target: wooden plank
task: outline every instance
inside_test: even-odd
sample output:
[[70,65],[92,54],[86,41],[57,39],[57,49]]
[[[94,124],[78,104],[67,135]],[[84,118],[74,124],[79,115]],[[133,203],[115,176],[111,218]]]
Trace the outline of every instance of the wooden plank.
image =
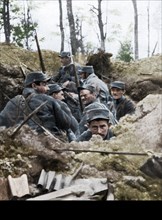
[[9,186],[10,188],[12,197],[16,197],[20,198],[24,196],[30,195],[27,176],[28,175],[24,174],[22,176],[15,178],[13,178],[10,174],[8,177]]

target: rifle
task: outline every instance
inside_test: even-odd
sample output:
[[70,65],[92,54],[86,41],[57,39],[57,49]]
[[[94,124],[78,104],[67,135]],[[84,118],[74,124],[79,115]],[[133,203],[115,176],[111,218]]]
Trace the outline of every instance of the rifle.
[[[39,124],[36,120],[34,120],[31,116],[33,116],[33,113],[30,117],[29,119],[31,120],[36,124],[42,129],[43,129],[46,135],[48,135],[53,138],[57,141],[61,141],[59,139],[55,137],[52,133],[43,126]],[[15,105],[17,107],[18,107],[17,104],[12,101],[13,100],[9,98],[6,94],[2,92],[3,95],[10,101],[11,101],[11,103]],[[26,116],[27,116],[27,120],[28,118],[27,114],[22,110],[22,113]],[[21,127],[18,129],[19,130]]]
[[152,56],[153,56],[157,46],[158,42],[159,41],[157,41],[152,52]]
[[69,98],[75,105],[78,105],[77,99],[76,101],[72,96],[67,93],[69,92],[64,91],[65,96]]
[[75,69],[74,73],[75,77],[75,81],[78,93],[78,95],[80,106],[81,112],[83,112],[83,105],[80,95],[79,87],[80,85],[79,81],[78,76],[75,65],[73,63],[74,67],[74,71]]
[[11,135],[12,138],[14,138],[23,125],[35,114],[39,111],[39,109],[47,103],[47,101],[44,102],[39,106],[31,113],[30,113],[26,119],[24,119],[24,121],[19,125],[18,126]]
[[38,51],[39,59],[41,68],[43,73],[47,72],[46,71],[45,66],[43,60],[42,54],[40,48],[38,39],[36,29],[35,31],[35,38]]
[[72,151],[78,153],[86,152],[95,153],[108,154],[112,154],[125,155],[129,155],[142,156],[146,156],[150,155],[147,153],[143,153],[129,152],[125,152],[117,151],[119,152],[115,151],[107,151],[93,150],[77,149],[53,149],[51,150],[61,152],[68,151]]

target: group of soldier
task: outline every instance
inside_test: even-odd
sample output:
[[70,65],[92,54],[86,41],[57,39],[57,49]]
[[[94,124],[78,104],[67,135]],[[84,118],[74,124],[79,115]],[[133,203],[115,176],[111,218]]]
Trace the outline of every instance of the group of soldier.
[[111,126],[119,123],[121,117],[125,116],[127,114],[131,114],[135,113],[135,104],[125,96],[125,83],[121,81],[113,81],[109,86],[96,75],[92,66],[84,65],[86,66],[76,66],[72,61],[71,53],[63,51],[59,56],[62,64],[57,75],[50,77],[46,74],[42,72],[32,72],[27,75],[24,84],[22,95],[18,95],[11,99],[0,113],[0,126],[4,126],[7,128],[18,125],[31,113],[37,108],[39,109],[26,123],[40,134],[46,130],[47,130],[53,135],[58,137],[62,135],[62,133],[66,134],[68,142],[75,141],[86,141],[90,140],[93,134],[97,134],[101,136],[103,140],[108,140],[113,137],[113,133],[111,130]]

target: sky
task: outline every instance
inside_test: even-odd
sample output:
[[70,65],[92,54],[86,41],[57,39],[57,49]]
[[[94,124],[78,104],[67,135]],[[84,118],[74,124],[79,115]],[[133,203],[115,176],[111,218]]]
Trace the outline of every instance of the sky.
[[[113,0],[106,0],[102,2],[103,17],[103,22],[106,23],[106,16],[107,18],[107,25],[105,25],[105,29],[107,33],[106,52],[113,53],[114,58],[116,56],[120,47],[120,42],[124,41],[126,38],[132,40],[132,46],[134,46],[134,36],[133,32],[134,16],[134,12],[133,5],[131,0],[119,0],[121,1]],[[37,34],[39,39],[44,38],[44,41],[40,41],[40,45],[41,49],[51,50],[53,51],[60,52],[61,43],[60,39],[59,18],[59,7],[58,0],[48,0],[44,1],[32,0],[34,6],[31,12],[33,22],[38,22]],[[154,0],[146,1],[138,0],[137,5],[139,17],[139,57],[143,58],[148,56],[148,37],[147,8],[149,4],[150,8],[150,54],[151,54],[157,42],[157,45],[155,53],[162,53],[162,45],[161,41],[162,35],[162,0]],[[97,32],[98,28],[94,23],[96,16],[91,14],[89,10],[93,5],[97,6],[97,0],[90,1],[78,0],[72,0],[73,8],[73,13],[76,13],[84,18],[82,20],[83,32],[84,40],[92,45],[96,50],[100,47],[98,39],[96,32]],[[66,2],[67,1],[63,0],[63,16],[64,20],[66,41],[65,46],[65,50],[70,50],[69,39],[69,31],[66,12]],[[34,50],[36,50],[36,45],[37,44],[33,43],[32,48]],[[119,34],[113,35],[116,30]]]

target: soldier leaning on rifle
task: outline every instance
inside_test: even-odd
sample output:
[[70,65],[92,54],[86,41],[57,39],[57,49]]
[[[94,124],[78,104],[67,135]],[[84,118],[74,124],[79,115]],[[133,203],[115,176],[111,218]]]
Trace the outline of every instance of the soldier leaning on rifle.
[[79,130],[79,126],[78,122],[74,116],[73,116],[71,111],[67,104],[63,101],[65,101],[64,92],[62,91],[66,90],[59,85],[55,83],[56,84],[49,84],[49,89],[48,94],[52,97],[58,102],[61,107],[61,109],[67,113],[71,119],[71,125],[70,127],[71,129],[75,134],[77,137],[80,133]]
[[91,85],[87,84],[84,85],[80,87],[79,88],[80,95],[84,108],[82,117],[79,123],[79,127],[81,135],[85,130],[87,130],[86,116],[86,112],[92,109],[103,108],[107,109],[109,111],[109,115],[111,123],[112,125],[116,124],[116,121],[113,115],[110,111],[105,104],[101,103],[99,98],[97,98],[97,92],[95,87]]
[[84,132],[78,137],[76,137],[72,134],[71,133],[71,137],[70,141],[78,141],[76,142],[83,141],[88,141],[91,139],[92,135],[99,135],[101,136],[103,140],[108,140],[114,136],[110,128],[111,122],[110,124],[109,117],[109,111],[106,109],[102,109],[97,108],[99,109],[92,109],[87,112],[87,122],[88,130]]
[[78,71],[78,73],[80,77],[81,87],[83,84],[83,86],[87,84],[92,85],[96,88],[96,91],[98,91],[98,96],[100,100],[101,103],[107,104],[110,98],[110,95],[108,87],[103,81],[98,78],[98,77],[94,72],[93,66],[85,66],[81,67]]
[[125,93],[125,83],[121,81],[115,81],[110,84],[110,89],[113,100],[116,113],[116,118],[119,122],[119,119],[127,114],[131,114],[135,113],[135,106],[133,102],[125,97],[124,95]]
[[[57,101],[53,99],[53,98],[46,94],[49,89],[47,82],[51,79],[41,72],[32,72],[27,75],[27,76],[24,83],[25,87],[22,93],[25,99],[25,112],[27,116],[30,113],[47,100],[47,104],[46,104],[36,113],[32,119],[34,119],[34,121],[30,119],[28,122],[28,124],[31,128],[36,130],[39,133],[43,132],[43,129],[37,124],[38,123],[44,127],[54,134],[59,135],[61,134],[61,130],[66,131],[70,128],[71,124],[71,119],[67,113],[63,111]],[[36,121],[37,123],[33,123]]]
[[73,89],[73,92],[77,92],[76,82],[75,77],[75,73],[79,66],[75,66],[75,64],[73,62],[71,53],[69,52],[62,51],[59,56],[62,64],[62,66],[60,67],[57,75],[51,78],[51,81],[58,83],[63,85],[63,87],[67,87]]

